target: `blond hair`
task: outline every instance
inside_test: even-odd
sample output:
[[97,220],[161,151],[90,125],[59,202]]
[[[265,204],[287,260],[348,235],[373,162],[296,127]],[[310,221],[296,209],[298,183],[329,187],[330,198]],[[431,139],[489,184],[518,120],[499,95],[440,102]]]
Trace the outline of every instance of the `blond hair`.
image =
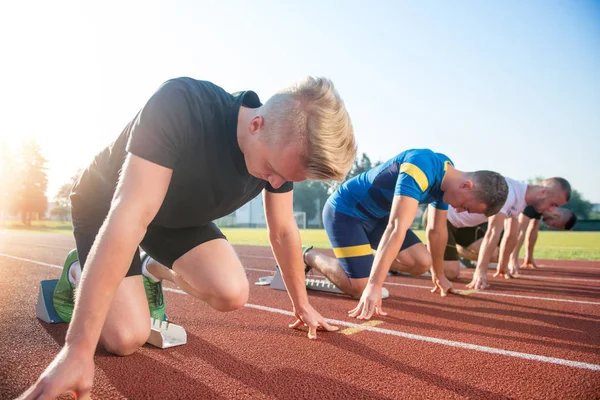
[[305,157],[304,170],[308,179],[343,181],[352,166],[357,150],[351,120],[343,102],[331,81],[326,78],[307,77],[306,79],[277,93],[266,102],[259,112],[263,115],[265,122],[264,129],[267,133],[269,142],[275,142],[287,144],[293,142],[305,149],[301,154]]

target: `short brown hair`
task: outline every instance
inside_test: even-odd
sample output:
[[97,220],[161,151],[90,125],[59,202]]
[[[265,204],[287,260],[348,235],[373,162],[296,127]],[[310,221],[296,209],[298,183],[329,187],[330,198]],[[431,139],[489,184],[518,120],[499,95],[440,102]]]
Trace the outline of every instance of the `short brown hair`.
[[539,185],[546,187],[556,187],[560,188],[560,190],[564,192],[567,203],[571,197],[571,188],[570,184],[566,179],[559,177],[548,178],[543,180]]
[[496,172],[484,170],[481,170],[470,173],[474,186],[473,190],[477,200],[485,203],[487,207],[484,214],[489,217],[498,213],[505,203],[508,195],[508,185],[504,177],[500,174]]

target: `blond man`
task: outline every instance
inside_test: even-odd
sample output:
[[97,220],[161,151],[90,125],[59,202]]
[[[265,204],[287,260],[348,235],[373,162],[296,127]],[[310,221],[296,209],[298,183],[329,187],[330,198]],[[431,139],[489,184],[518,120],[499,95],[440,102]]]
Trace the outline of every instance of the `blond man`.
[[[323,78],[310,78],[273,96],[263,105],[254,91],[231,94],[213,83],[186,78],[177,78],[164,83],[112,144],[98,155],[81,177],[71,194],[78,264],[83,267],[82,275],[66,264],[59,293],[55,292],[54,303],[71,320],[64,347],[36,383],[24,394],[24,398],[53,398],[70,391],[80,397],[89,395],[93,381],[95,348],[99,341],[109,352],[125,356],[133,353],[145,343],[150,333],[150,311],[160,314],[160,278],[172,280],[185,290],[219,311],[232,311],[244,306],[248,298],[249,286],[242,264],[223,234],[211,221],[230,213],[263,192],[268,229],[273,252],[281,268],[296,317],[291,327],[308,326],[308,338],[316,338],[316,329],[335,330],[309,303],[306,290],[299,232],[293,216],[293,183],[308,179],[341,181],[350,169],[357,151],[349,116],[331,81]],[[68,309],[68,297],[77,287],[77,295],[72,320]],[[141,262],[138,245],[149,255]],[[146,288],[141,275],[145,271]]]

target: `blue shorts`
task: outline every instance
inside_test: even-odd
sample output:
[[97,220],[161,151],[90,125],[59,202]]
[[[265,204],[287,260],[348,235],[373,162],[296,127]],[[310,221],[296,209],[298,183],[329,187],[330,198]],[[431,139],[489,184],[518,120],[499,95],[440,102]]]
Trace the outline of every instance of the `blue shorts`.
[[[377,249],[382,236],[388,224],[388,218],[371,221],[365,221],[336,211],[330,204],[326,203],[323,212],[323,223],[335,254],[347,275],[353,279],[365,278],[369,277],[374,259],[373,249]],[[400,251],[404,250],[421,241],[412,230],[408,229]]]

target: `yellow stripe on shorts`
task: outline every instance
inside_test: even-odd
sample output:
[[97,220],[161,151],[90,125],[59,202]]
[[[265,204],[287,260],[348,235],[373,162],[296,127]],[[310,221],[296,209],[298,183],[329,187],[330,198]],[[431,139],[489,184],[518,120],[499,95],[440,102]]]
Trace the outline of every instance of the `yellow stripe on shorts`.
[[411,163],[402,163],[400,166],[400,173],[405,173],[411,176],[416,181],[420,188],[423,193],[428,187],[428,179],[424,172],[417,166]]
[[373,254],[372,248],[371,248],[370,244],[365,244],[363,245],[351,246],[347,247],[335,248],[333,249],[334,253],[337,258],[344,258],[364,256]]

